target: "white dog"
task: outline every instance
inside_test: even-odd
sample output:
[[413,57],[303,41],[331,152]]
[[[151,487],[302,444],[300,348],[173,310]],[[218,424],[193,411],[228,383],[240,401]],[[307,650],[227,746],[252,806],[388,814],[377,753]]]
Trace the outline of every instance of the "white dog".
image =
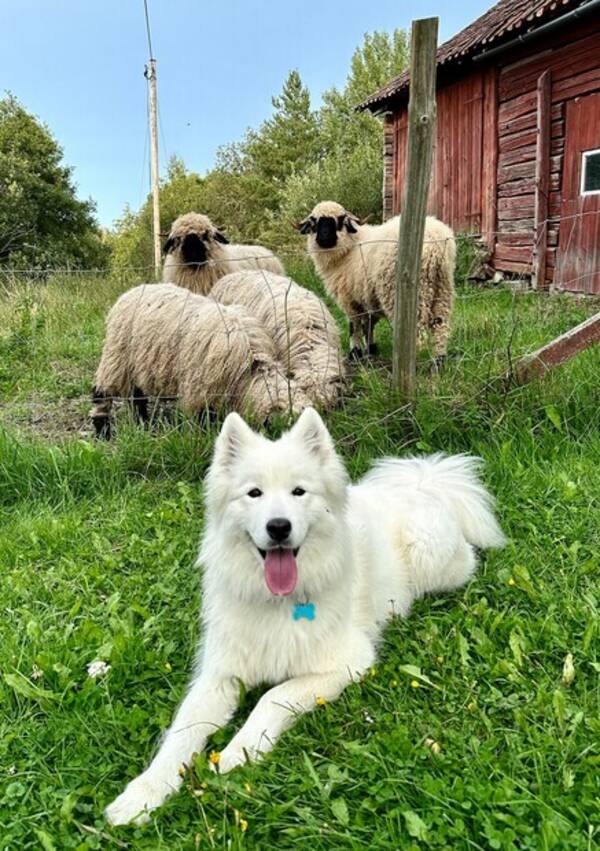
[[425,593],[455,589],[472,577],[476,563],[474,548],[500,547],[505,540],[493,513],[492,499],[477,477],[477,459],[463,456],[380,461],[357,486],[349,486],[345,468],[319,415],[311,408],[304,411],[293,428],[274,442],[253,432],[235,412],[228,416],[218,438],[206,485],[207,528],[198,561],[204,566],[203,595],[204,636],[191,686],[153,761],[105,811],[111,824],[144,821],[182,782],[181,770],[204,748],[208,737],[232,717],[239,695],[239,678],[249,688],[265,682],[275,684],[259,701],[244,725],[220,755],[219,770],[224,773],[269,751],[298,713],[312,709],[318,697],[331,701],[374,662],[379,634],[391,614],[407,615],[413,601]]

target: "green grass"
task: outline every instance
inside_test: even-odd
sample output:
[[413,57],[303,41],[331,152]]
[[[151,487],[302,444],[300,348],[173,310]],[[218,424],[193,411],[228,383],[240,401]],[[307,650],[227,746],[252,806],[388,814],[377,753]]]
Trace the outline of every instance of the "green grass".
[[[97,445],[85,436],[89,389],[101,345],[103,317],[123,282],[58,278],[40,286],[15,285],[0,298],[0,558],[4,612],[0,622],[0,848],[264,849],[301,848],[591,849],[598,847],[599,715],[598,605],[600,456],[599,353],[592,349],[540,382],[518,389],[495,381],[516,354],[533,349],[598,308],[566,297],[514,295],[506,289],[460,290],[448,368],[436,379],[424,354],[419,369],[420,400],[413,415],[396,404],[389,389],[389,329],[379,329],[383,357],[375,367],[357,370],[344,405],[326,418],[354,477],[382,454],[437,450],[474,452],[485,458],[485,480],[498,497],[501,520],[511,540],[506,550],[486,556],[473,583],[454,595],[420,600],[409,619],[388,626],[376,669],[337,701],[299,720],[264,762],[221,778],[210,773],[203,754],[183,789],[143,828],[110,829],[101,810],[145,764],[182,694],[198,634],[198,578],[193,563],[202,526],[202,481],[215,435],[187,421],[146,432],[134,428],[122,410],[118,436],[112,445]],[[210,747],[220,749],[257,696],[249,694],[235,724],[215,735]],[[105,678],[89,679],[85,666],[98,657],[112,666]],[[575,678],[569,686],[560,681],[565,654],[574,654]],[[425,677],[415,689],[405,666],[417,666]],[[305,268],[295,272],[308,285],[318,286]]]

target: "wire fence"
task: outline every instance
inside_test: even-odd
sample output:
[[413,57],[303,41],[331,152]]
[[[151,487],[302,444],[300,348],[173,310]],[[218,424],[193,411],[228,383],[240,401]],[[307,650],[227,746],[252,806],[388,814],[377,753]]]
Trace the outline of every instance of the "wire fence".
[[[99,362],[95,376],[89,372],[89,385],[93,385],[91,417],[98,434],[109,435],[112,404],[128,402],[139,420],[147,420],[166,403],[178,402],[183,409],[208,418],[235,409],[264,421],[274,414],[293,415],[310,403],[324,409],[342,406],[377,383],[389,385],[390,365],[389,314],[377,300],[384,284],[371,252],[395,253],[395,239],[369,239],[348,249],[356,257],[354,283],[365,295],[354,303],[350,318],[350,339],[355,342],[359,325],[366,343],[361,360],[349,360],[345,320],[328,291],[326,275],[324,293],[310,270],[315,252],[291,246],[276,253],[292,274],[281,278],[265,269],[265,256],[248,252],[195,264],[172,262],[170,273],[186,273],[186,287],[164,289],[152,282],[154,266],[137,266],[112,271],[63,267],[18,269],[0,266],[0,316],[4,307],[8,318],[0,337],[3,351],[33,352],[45,333],[36,325],[36,310],[52,311],[52,294],[62,294],[64,304],[73,294],[66,291],[73,281],[80,303],[73,316],[54,317],[54,329],[60,321],[77,337],[77,322],[84,316],[87,293],[97,314],[108,315],[103,350],[99,332],[96,349]],[[435,282],[431,304],[420,305],[420,373],[427,384],[425,390],[448,402],[456,395],[448,374],[476,394],[485,393],[501,378],[511,377],[514,363],[540,345],[598,308],[595,298],[582,300],[572,312],[551,304],[556,289],[590,294],[598,285],[600,270],[593,265],[532,294],[529,280],[534,268],[536,244],[530,244],[531,256],[501,282],[484,281],[489,258],[476,233],[459,237],[459,279],[452,312],[442,318],[436,314]],[[451,334],[448,352],[435,349],[435,335],[443,323]],[[425,239],[424,251],[449,241],[445,239]],[[30,338],[30,348],[21,345],[20,338]],[[570,250],[569,242],[560,248],[564,255]],[[442,368],[439,355],[447,356]],[[378,350],[373,336],[376,325]],[[212,282],[208,289],[203,276]]]

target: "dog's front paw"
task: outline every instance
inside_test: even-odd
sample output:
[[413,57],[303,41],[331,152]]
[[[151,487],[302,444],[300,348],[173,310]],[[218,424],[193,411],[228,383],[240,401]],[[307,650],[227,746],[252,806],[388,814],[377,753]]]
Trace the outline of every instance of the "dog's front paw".
[[143,773],[128,784],[123,793],[116,798],[105,810],[105,815],[109,823],[113,825],[124,825],[132,822],[138,825],[148,822],[152,811],[160,806],[174,789],[163,781],[152,776],[147,773]]
[[231,744],[220,754],[218,766],[219,773],[224,774],[229,772],[238,767],[256,759],[259,755],[254,753],[253,749]]

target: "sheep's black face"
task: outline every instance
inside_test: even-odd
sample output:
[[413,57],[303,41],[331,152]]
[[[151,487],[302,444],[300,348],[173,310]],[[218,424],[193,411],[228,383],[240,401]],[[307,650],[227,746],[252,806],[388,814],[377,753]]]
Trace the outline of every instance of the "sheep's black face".
[[188,266],[197,267],[207,262],[207,253],[205,243],[197,234],[192,233],[186,235],[183,240],[181,246],[181,251],[183,262]]
[[338,221],[333,217],[323,216],[318,219],[316,226],[316,241],[319,247],[327,249],[334,248],[337,242]]

